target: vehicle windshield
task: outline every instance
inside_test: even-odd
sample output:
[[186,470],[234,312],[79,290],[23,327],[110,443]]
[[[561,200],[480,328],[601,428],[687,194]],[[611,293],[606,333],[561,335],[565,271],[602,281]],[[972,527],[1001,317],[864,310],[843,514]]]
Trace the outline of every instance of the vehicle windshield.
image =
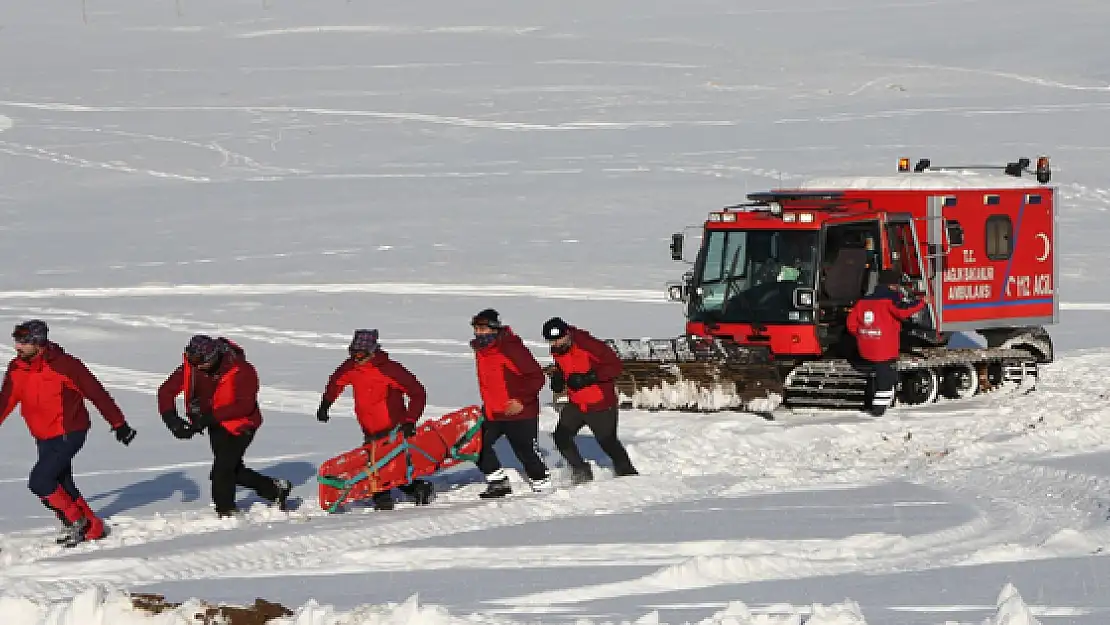
[[693,278],[689,316],[692,321],[747,323],[812,323],[812,311],[796,309],[793,304],[793,293],[796,288],[814,288],[817,231],[781,230],[719,230],[706,232]]

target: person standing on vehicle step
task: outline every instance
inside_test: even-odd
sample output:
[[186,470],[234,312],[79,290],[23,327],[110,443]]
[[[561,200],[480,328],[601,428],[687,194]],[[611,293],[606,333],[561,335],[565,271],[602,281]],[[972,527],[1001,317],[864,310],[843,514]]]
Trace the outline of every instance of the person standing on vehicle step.
[[[363,432],[365,445],[387,437],[398,427],[405,438],[415,436],[416,426],[426,405],[426,390],[422,383],[403,365],[391,359],[378,343],[379,333],[377,329],[360,329],[355,332],[348,349],[349,357],[329,377],[317,414],[319,422],[328,422],[330,408],[348,385],[353,388],[355,414]],[[428,505],[434,496],[434,486],[428,481],[416,479],[399,488],[412,498],[417,505]],[[389,510],[395,506],[389,489],[374,494],[372,499],[375,510]],[[410,399],[406,408],[405,395]]]
[[[243,458],[263,420],[258,401],[260,383],[256,369],[246,358],[243,348],[226,338],[195,334],[185,347],[183,361],[161,385],[157,393],[158,409],[166,426],[178,439],[187,439],[207,429],[214,460],[210,474],[213,504],[218,517],[229,517],[238,513],[235,501],[236,485],[252,489],[262,498],[277,504],[284,511],[292,486],[288,480],[271,478],[245,466]],[[179,416],[176,406],[176,397],[183,393],[187,420]]]
[[553,393],[567,392],[567,402],[562,409],[553,436],[556,447],[571,467],[573,483],[580,484],[593,480],[592,467],[583,459],[574,439],[584,425],[592,431],[599,446],[613,461],[615,476],[629,476],[638,474],[617,435],[619,406],[614,381],[623,368],[618,356],[610,347],[584,330],[569,325],[560,317],[553,317],[543,324],[542,332],[556,364],[548,369]]
[[470,343],[475,352],[478,383],[485,417],[482,427],[482,445],[477,464],[487,481],[487,489],[479,495],[486,499],[506,496],[512,492],[509,479],[494,450],[494,445],[503,435],[508,439],[514,453],[521,463],[534,491],[547,491],[551,486],[549,471],[539,453],[538,436],[539,394],[545,384],[545,376],[539,364],[520,338],[507,326],[502,325],[497,310],[484,309],[470,319],[475,338]]
[[30,473],[28,487],[62,521],[63,529],[56,542],[70,548],[84,541],[102,539],[106,534],[104,523],[95,514],[79,491],[73,479],[72,461],[84,445],[91,422],[84,400],[91,401],[111,427],[117,440],[125,446],[132,442],[137,433],[128,424],[121,410],[99,381],[78,358],[66,353],[61,346],[48,340],[48,325],[40,320],[29,320],[16,325],[12,334],[17,354],[10,362],[0,390],[0,424],[19,406],[32,437],[36,440],[38,458]]
[[901,282],[901,274],[896,270],[886,269],[879,272],[878,284],[872,293],[859,300],[850,311],[847,320],[847,331],[856,338],[860,357],[872,365],[874,373],[870,412],[877,417],[882,416],[892,403],[898,376],[895,366],[900,350],[901,325],[926,306],[923,300],[912,303],[904,300],[898,288]]

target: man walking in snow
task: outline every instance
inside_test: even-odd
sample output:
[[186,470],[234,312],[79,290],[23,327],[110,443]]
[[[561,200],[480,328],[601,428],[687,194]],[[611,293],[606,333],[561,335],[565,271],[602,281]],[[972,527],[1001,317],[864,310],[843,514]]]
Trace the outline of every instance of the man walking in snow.
[[[268,477],[244,466],[243,458],[263,420],[258,402],[259,380],[255,367],[246,360],[244,349],[226,338],[195,334],[184,349],[183,363],[163,382],[158,391],[158,409],[167,428],[179,439],[187,439],[207,429],[214,461],[210,474],[213,503],[218,517],[230,517],[238,512],[235,502],[235,490],[237,485],[252,489],[261,497],[275,503],[283,510],[293,485],[287,480]],[[183,393],[188,420],[180,417],[176,407],[176,397]]]
[[877,417],[882,416],[892,403],[898,376],[895,366],[900,350],[900,338],[902,323],[924,308],[924,300],[913,303],[906,302],[896,289],[902,280],[900,272],[889,269],[879,271],[879,283],[871,294],[860,299],[850,311],[847,320],[847,331],[857,339],[858,350],[861,358],[871,364],[874,373],[870,412]]
[[84,400],[91,401],[111,427],[119,443],[129,446],[136,434],[113,399],[98,380],[79,359],[66,353],[62,347],[48,340],[48,325],[40,320],[31,320],[16,325],[12,334],[17,355],[9,364],[0,393],[0,424],[4,421],[18,405],[38,448],[38,459],[31,471],[28,486],[59,519],[65,527],[57,542],[71,548],[84,540],[96,540],[105,536],[105,527],[78,490],[73,478],[72,461],[85,443],[91,421]]
[[520,338],[507,326],[503,326],[495,309],[484,309],[471,319],[474,336],[471,345],[475,352],[478,383],[485,417],[482,428],[482,446],[477,464],[487,480],[487,489],[479,496],[483,498],[503,497],[511,493],[509,479],[494,450],[494,445],[503,435],[507,438],[516,456],[522,465],[534,491],[542,491],[550,488],[549,471],[538,451],[538,438],[539,394],[545,383],[545,377],[539,364]]
[[553,434],[555,445],[572,470],[572,480],[576,485],[593,480],[592,467],[584,460],[573,438],[585,425],[592,431],[599,446],[612,459],[616,476],[629,476],[638,474],[617,435],[619,409],[614,380],[622,372],[622,364],[613,350],[584,330],[571,326],[559,317],[553,317],[543,324],[542,333],[550,348],[555,364],[549,370],[552,391],[558,393],[567,392],[568,400],[560,412],[559,420]]
[[[388,437],[397,427],[407,439],[415,435],[416,427],[426,404],[426,390],[419,380],[401,364],[391,359],[378,343],[379,333],[376,329],[357,329],[348,348],[349,358],[340,365],[329,378],[317,413],[318,420],[326,423],[329,419],[329,409],[348,385],[353,389],[355,414],[364,434],[364,445]],[[427,505],[434,495],[434,487],[430,482],[420,479],[399,488],[412,498],[417,505]],[[391,493],[387,490],[374,494],[372,499],[375,510],[393,509],[394,503]],[[410,399],[406,408],[405,400],[406,395]]]

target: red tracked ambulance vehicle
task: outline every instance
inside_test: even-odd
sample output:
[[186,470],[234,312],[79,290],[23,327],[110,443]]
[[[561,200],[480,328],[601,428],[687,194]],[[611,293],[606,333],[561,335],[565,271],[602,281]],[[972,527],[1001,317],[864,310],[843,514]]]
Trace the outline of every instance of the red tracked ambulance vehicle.
[[[731,408],[766,409],[781,400],[790,406],[863,407],[868,379],[868,369],[855,364],[854,339],[844,331],[849,307],[875,287],[880,269],[899,270],[906,293],[925,299],[928,306],[903,328],[898,400],[906,405],[930,402],[939,397],[962,398],[1007,384],[1033,386],[1038,364],[1053,360],[1052,342],[1044,327],[1058,320],[1055,189],[1047,185],[1050,177],[1048,158],[1041,157],[1031,172],[1028,158],[999,167],[934,167],[924,159],[911,169],[908,159],[901,159],[896,176],[815,179],[797,187],[749,194],[749,202],[709,212],[692,270],[667,289],[671,299],[686,304],[686,333],[677,339],[609,341],[626,365],[618,386],[626,405],[651,408],[710,410]],[[963,346],[948,343],[955,333],[978,333],[986,342],[985,348],[962,337]],[[676,233],[671,244],[672,258],[683,261],[684,236]]]

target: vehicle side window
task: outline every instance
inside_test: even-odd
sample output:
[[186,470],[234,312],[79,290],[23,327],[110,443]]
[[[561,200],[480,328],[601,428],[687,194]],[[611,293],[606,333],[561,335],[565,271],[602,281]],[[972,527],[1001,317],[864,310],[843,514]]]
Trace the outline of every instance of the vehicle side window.
[[1013,250],[1013,226],[1009,215],[991,215],[986,222],[986,253],[989,260],[1006,260],[1011,257]]

